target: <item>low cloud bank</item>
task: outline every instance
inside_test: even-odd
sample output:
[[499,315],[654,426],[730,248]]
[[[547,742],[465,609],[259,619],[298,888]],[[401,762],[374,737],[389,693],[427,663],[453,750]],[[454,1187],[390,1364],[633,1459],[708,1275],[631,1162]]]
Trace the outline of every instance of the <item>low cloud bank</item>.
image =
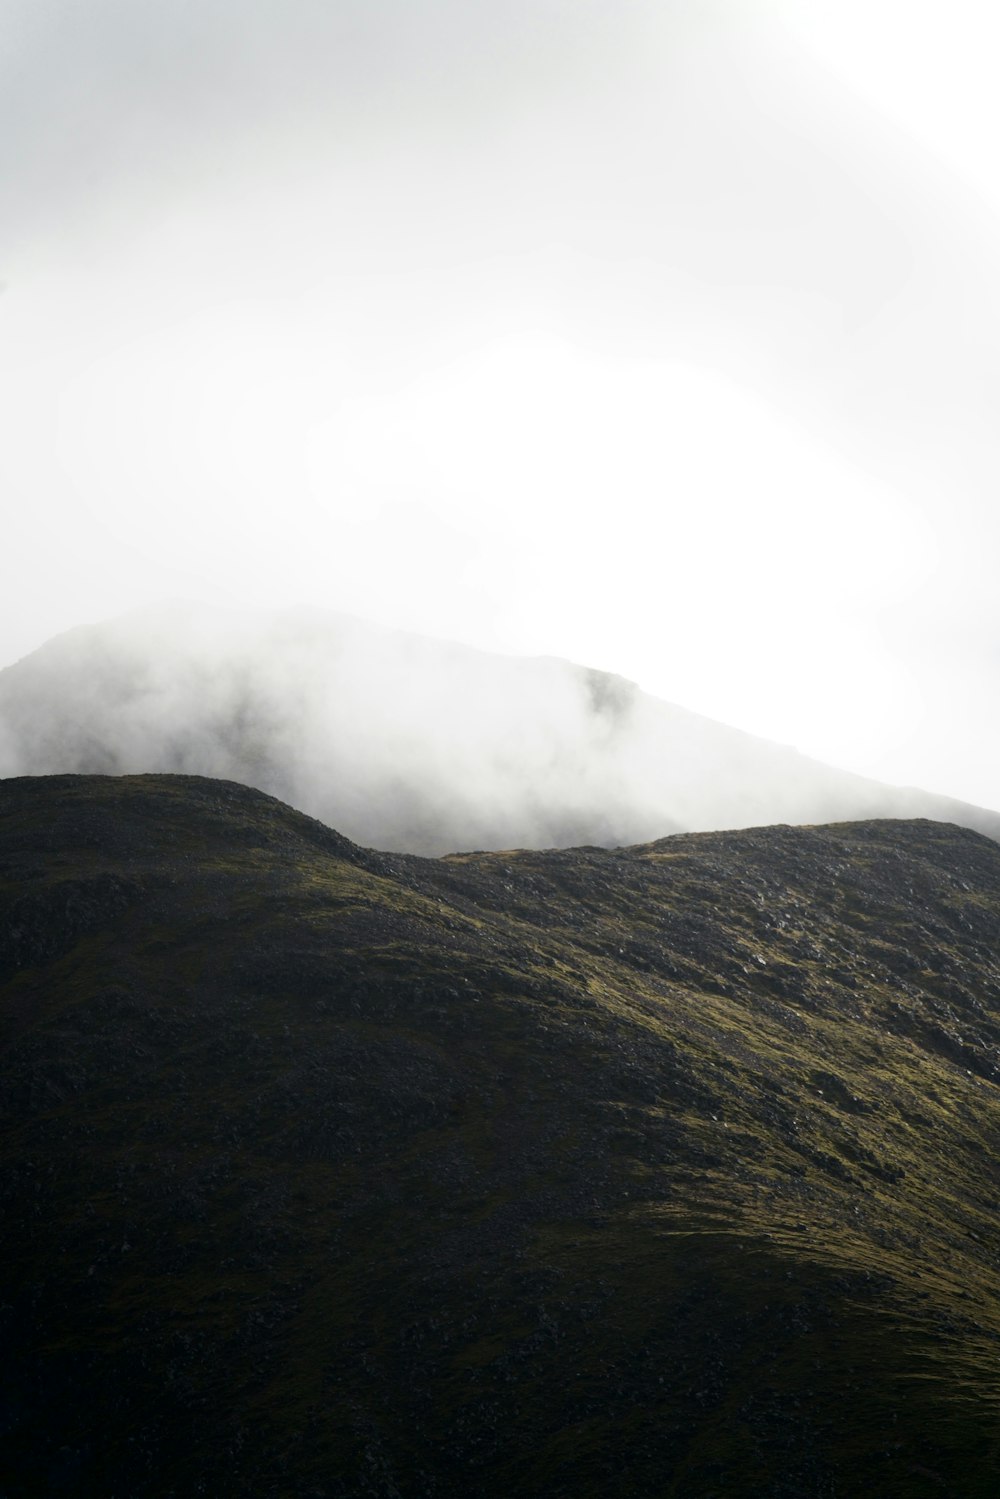
[[810,823],[882,816],[951,820],[1000,838],[1000,815],[918,791],[893,788],[841,771],[648,696],[626,680],[560,660],[509,658],[382,628],[337,614],[305,610],[266,615],[184,607],[144,612],[60,635],[0,675],[0,774],[184,772],[234,779],[270,792],[367,846],[426,854],[474,848],[614,845],[647,841],[675,832],[787,822]]

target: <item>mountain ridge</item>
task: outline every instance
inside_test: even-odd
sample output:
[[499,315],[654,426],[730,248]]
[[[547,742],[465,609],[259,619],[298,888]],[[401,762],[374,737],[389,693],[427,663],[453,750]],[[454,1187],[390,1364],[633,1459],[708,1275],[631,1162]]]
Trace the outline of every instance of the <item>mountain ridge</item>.
[[31,778],[0,783],[0,919],[4,1053],[0,1102],[6,1282],[0,1481],[12,1493],[363,1495],[770,1496],[992,1496],[1000,1444],[1000,1271],[994,1237],[1000,1202],[1000,847],[980,834],[934,822],[769,828],[674,837],[636,848],[458,854],[435,860],[365,850],[260,792],[193,776]]

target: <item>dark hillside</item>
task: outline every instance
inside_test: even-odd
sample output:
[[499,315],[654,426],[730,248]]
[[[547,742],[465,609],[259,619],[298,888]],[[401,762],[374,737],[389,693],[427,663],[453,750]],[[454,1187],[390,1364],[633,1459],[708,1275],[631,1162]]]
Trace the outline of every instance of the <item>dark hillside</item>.
[[975,833],[932,822],[876,822],[679,836],[643,847],[458,855],[434,861],[368,852],[257,791],[197,777],[62,777],[0,781],[0,965],[4,1354],[0,1367],[0,1495],[191,1495],[709,1499],[994,1496],[1000,1455],[1000,846]]

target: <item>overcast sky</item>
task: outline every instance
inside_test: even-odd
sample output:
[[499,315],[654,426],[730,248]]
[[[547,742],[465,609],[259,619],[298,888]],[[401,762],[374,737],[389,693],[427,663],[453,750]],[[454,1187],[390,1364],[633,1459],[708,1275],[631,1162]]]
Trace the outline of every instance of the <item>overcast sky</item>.
[[25,654],[55,632],[168,596],[268,606],[310,603],[499,650],[563,655],[627,675],[655,694],[853,769],[1000,807],[997,566],[1000,555],[1000,179],[995,7],[877,0],[283,0],[0,0],[0,486],[0,666]]

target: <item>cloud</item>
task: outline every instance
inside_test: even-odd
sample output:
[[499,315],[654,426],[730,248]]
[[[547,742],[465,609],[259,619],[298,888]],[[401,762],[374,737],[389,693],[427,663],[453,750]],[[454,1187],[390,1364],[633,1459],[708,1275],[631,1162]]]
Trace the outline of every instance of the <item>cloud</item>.
[[67,633],[0,675],[0,774],[181,772],[235,779],[269,791],[366,845],[429,854],[466,848],[633,843],[676,831],[884,815],[955,816],[1000,833],[1000,819],[917,793],[904,793],[830,769],[798,754],[648,697],[626,680],[555,659],[501,657],[312,610],[265,615],[175,606]]
[[[755,8],[737,5],[347,0],[316,4],[95,0],[85,6],[16,0],[5,8],[0,117],[9,157],[0,187],[4,296],[0,377],[6,429],[0,483],[18,504],[20,542],[2,559],[7,642],[41,638],[55,627],[179,587],[205,596],[332,603],[457,637],[571,654],[616,667],[671,695],[776,735],[795,736],[791,698],[812,691],[814,719],[831,671],[843,689],[824,733],[839,748],[848,719],[863,761],[881,674],[933,704],[966,661],[989,662],[1000,644],[991,572],[1000,538],[995,410],[1000,364],[996,225],[929,152],[795,46]],[[401,425],[423,403],[446,442],[443,397],[467,375],[461,428],[447,458],[372,500],[343,456],[357,417],[383,469]],[[688,595],[712,602],[690,642],[718,641],[680,680],[666,680],[651,575],[662,534],[698,539],[681,554]],[[553,362],[531,354],[541,343],[605,366],[593,388],[609,392],[604,447],[593,401],[548,423],[524,403]],[[661,439],[691,406],[664,403],[664,367],[704,399],[676,449]],[[604,530],[613,537],[596,607],[587,550],[566,540]],[[748,452],[732,423],[752,406],[781,438]],[[841,588],[829,608],[815,605],[815,561],[836,558]],[[548,582],[551,606],[541,623],[533,587],[519,588],[509,557]],[[950,665],[921,647],[940,619],[948,620]],[[497,349],[520,349],[521,367],[496,380],[488,369]],[[529,436],[528,480],[518,492],[513,440]],[[705,464],[668,463],[704,430]],[[929,722],[911,740],[940,736],[937,766],[950,756],[944,729]],[[631,415],[613,393],[630,364]],[[647,587],[626,563],[631,531]],[[813,673],[773,669],[790,652]],[[988,666],[977,676],[981,701],[993,690]],[[264,535],[266,567],[247,555]]]
[[440,131],[495,118],[560,85],[559,79],[607,65],[646,7],[620,6],[614,19],[600,0],[580,0],[571,8],[552,0],[519,0],[473,5],[456,0],[338,0],[281,5],[275,0],[207,0],[196,6],[174,0],[138,7],[126,0],[96,0],[69,8],[57,0],[12,0],[5,8],[3,61],[0,65],[0,123],[10,150],[0,206],[9,237],[76,230],[94,218],[114,226],[160,211],[198,184],[225,195],[245,175],[264,183],[296,170],[298,161],[342,163],[388,142],[398,150],[408,136],[426,149],[441,145]]

